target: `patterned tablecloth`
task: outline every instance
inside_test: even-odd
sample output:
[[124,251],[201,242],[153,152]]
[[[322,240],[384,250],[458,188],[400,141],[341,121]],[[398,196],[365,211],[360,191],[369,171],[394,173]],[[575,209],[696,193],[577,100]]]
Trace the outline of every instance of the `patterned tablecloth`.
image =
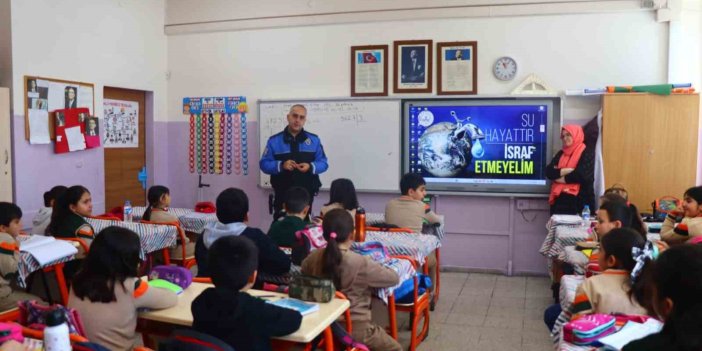
[[366,242],[378,241],[388,250],[389,255],[405,255],[416,259],[420,265],[424,263],[428,255],[441,246],[440,240],[435,236],[431,235],[408,233],[376,232],[366,231]]
[[[589,259],[582,251],[576,250],[576,246],[566,246],[563,251],[559,253],[558,259],[569,264],[573,266],[575,275],[585,275]],[[652,241],[656,241],[660,240],[660,235],[656,233],[647,233],[647,240]]]
[[[26,280],[29,275],[37,270],[55,265],[59,263],[64,263],[75,259],[75,255],[71,255],[48,263],[42,266],[29,252],[20,251],[19,253],[17,281],[19,286],[26,289]],[[20,242],[29,239],[29,236],[21,235],[17,237],[17,241]]]
[[385,217],[384,213],[366,213],[366,225],[369,226],[374,226],[385,222]]
[[[398,274],[400,283],[411,278],[417,273],[409,261],[405,260],[395,259],[394,258],[382,263],[387,267],[393,269]],[[278,276],[268,275],[264,273],[260,274],[260,279],[266,282],[281,285],[288,285],[293,276],[301,274],[301,267],[299,266],[291,265],[291,269],[289,273],[283,276]],[[374,294],[386,303],[388,298],[399,285],[393,287],[378,289],[374,289]]]
[[133,231],[139,235],[140,239],[141,250],[140,257],[145,260],[149,253],[169,247],[174,247],[178,236],[178,232],[175,226],[159,225],[128,222],[107,220],[103,220],[88,218],[87,220],[94,229],[96,235],[103,229],[110,226],[117,226],[129,229]]
[[[192,209],[184,208],[169,208],[168,212],[178,217],[181,227],[186,231],[198,234],[202,233],[206,225],[210,223],[216,223],[218,220],[215,213],[200,213],[196,212]],[[146,209],[145,207],[133,207],[133,216],[135,222],[141,220]]]

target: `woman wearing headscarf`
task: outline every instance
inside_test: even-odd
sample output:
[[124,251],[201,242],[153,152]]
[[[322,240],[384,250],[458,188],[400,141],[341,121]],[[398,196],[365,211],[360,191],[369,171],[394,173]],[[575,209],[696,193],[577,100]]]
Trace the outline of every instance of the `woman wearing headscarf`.
[[546,175],[552,182],[549,200],[551,214],[580,214],[585,205],[589,205],[591,211],[594,211],[594,149],[588,148],[584,142],[584,133],[582,127],[575,125],[565,125],[561,131],[562,150],[557,153],[546,168]]

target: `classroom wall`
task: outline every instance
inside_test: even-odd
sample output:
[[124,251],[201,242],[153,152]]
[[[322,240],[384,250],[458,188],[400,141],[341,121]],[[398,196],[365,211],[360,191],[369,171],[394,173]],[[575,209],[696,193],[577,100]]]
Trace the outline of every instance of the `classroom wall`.
[[[53,151],[53,145],[30,145],[24,136],[24,74],[95,83],[95,115],[102,117],[102,95],[104,86],[144,90],[152,92],[151,117],[158,123],[166,121],[166,71],[167,63],[166,38],[163,32],[165,1],[113,0],[66,0],[62,1],[42,0],[13,0],[11,9],[14,106],[13,113],[15,194],[28,222],[43,204],[42,193],[57,184],[73,185],[82,184],[92,191],[95,214],[104,211],[104,157],[102,148],[57,155]],[[167,164],[164,157],[155,157],[153,164],[160,182],[167,182]],[[158,138],[162,148],[167,149],[168,138],[158,131],[165,128],[152,128],[151,140]]]
[[[250,103],[249,130],[257,131],[256,101],[260,99],[349,97],[349,50],[351,45],[388,44],[392,50],[392,40],[413,39],[432,39],[436,41],[477,40],[479,53],[478,82],[479,94],[507,94],[530,73],[535,73],[557,90],[602,86],[610,84],[646,84],[667,81],[668,24],[657,23],[653,12],[632,11],[616,13],[587,13],[555,16],[539,15],[487,18],[466,18],[387,21],[176,35],[168,36],[168,67],[171,77],[168,83],[168,134],[182,143],[172,146],[169,155],[169,182],[174,206],[191,206],[196,198],[197,176],[187,171],[187,118],[181,115],[181,98],[188,96],[245,95]],[[436,203],[436,210],[447,215],[447,235],[442,253],[444,265],[466,268],[506,271],[511,260],[515,272],[545,273],[545,260],[537,253],[545,234],[544,225],[548,217],[547,210],[519,212],[510,199],[461,196],[440,196]],[[251,202],[251,224],[267,229],[270,219],[267,210],[267,191],[257,187],[258,139],[250,132],[249,148],[250,176],[203,176],[204,181],[212,186],[203,190],[204,198],[212,201],[225,186],[242,187],[249,195]],[[601,103],[598,98],[568,98],[565,102],[565,122],[583,123],[595,115]],[[495,59],[504,55],[514,56],[519,65],[519,73],[513,82],[500,82],[492,77],[491,68]],[[360,201],[370,212],[382,212],[385,202],[394,196],[389,194],[360,194]],[[329,197],[321,193],[315,201],[315,209]],[[546,207],[545,199],[534,199],[534,206]],[[341,147],[334,141],[326,140],[325,147]]]
[[10,87],[12,84],[12,73],[11,66],[12,62],[11,49],[11,31],[10,12],[11,4],[10,0],[0,0],[0,87]]

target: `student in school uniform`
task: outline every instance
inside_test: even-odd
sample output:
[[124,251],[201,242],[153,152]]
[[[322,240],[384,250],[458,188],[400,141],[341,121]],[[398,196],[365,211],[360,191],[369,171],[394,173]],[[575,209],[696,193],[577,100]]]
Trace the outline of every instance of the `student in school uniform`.
[[322,218],[328,211],[338,208],[347,210],[355,219],[356,212],[359,207],[356,191],[353,183],[350,179],[342,178],[333,180],[330,187],[330,197],[329,202],[322,207],[321,212]]
[[[646,315],[646,310],[631,297],[632,286],[631,281],[631,275],[637,265],[637,252],[647,249],[653,250],[650,242],[645,241],[640,234],[629,228],[618,228],[611,231],[601,239],[600,251],[598,260],[602,273],[588,278],[577,288],[575,298],[572,304],[573,320],[585,314],[598,313],[611,314],[616,313],[640,315]],[[548,308],[545,314],[545,322],[551,331],[560,312],[560,303]]]
[[55,237],[64,238],[78,238],[84,240],[89,246],[94,237],[94,231],[91,225],[84,218],[92,215],[92,198],[90,192],[84,186],[76,185],[67,189],[65,193],[59,197],[52,212],[52,217],[47,229],[47,233]]
[[[697,186],[689,189],[684,193],[684,197],[681,206],[669,214],[664,221],[662,225],[660,234],[662,240],[669,244],[678,244],[683,243],[697,236],[702,236],[702,186]],[[679,217],[681,217],[680,223],[676,226]]]
[[268,232],[268,236],[280,247],[292,247],[297,241],[295,235],[296,232],[305,228],[309,224],[306,220],[310,207],[310,195],[303,187],[292,187],[286,193],[285,197],[284,208],[286,215],[283,219],[273,222]]
[[[441,223],[442,219],[439,215],[430,210],[428,206],[422,201],[426,195],[426,183],[424,179],[421,175],[414,173],[407,173],[401,178],[400,185],[402,196],[392,200],[385,206],[385,220],[387,224],[410,229],[418,233],[422,233],[422,228],[424,221],[433,224]],[[437,262],[435,250],[427,258],[427,263],[430,277],[432,282],[436,282],[436,268]],[[433,292],[435,284],[429,290]]]
[[41,300],[35,296],[27,293],[19,289],[14,282],[18,269],[19,249],[19,245],[15,238],[20,234],[22,226],[21,220],[22,214],[21,210],[17,205],[6,202],[0,202],[0,312],[10,310],[17,307],[17,301],[28,300]]
[[[149,188],[147,195],[148,205],[142,217],[143,220],[159,223],[172,223],[179,224],[179,220],[178,217],[168,211],[171,202],[170,191],[166,186],[156,185]],[[182,253],[182,244],[179,239],[176,247],[169,249],[171,258],[181,259]],[[194,255],[195,248],[195,244],[186,238],[186,256],[190,256]]]
[[273,275],[282,275],[289,272],[291,263],[290,258],[282,251],[278,247],[275,242],[259,229],[247,226],[249,205],[248,198],[242,189],[228,188],[221,192],[216,200],[218,222],[208,225],[196,243],[195,255],[198,266],[198,276],[205,277],[210,275],[207,263],[207,252],[214,242],[221,237],[232,236],[241,236],[246,237],[254,242],[259,251],[258,272]]
[[702,245],[678,245],[661,254],[660,258],[654,262],[648,260],[634,284],[636,300],[648,307],[650,315],[654,316],[664,322],[663,329],[659,332],[631,342],[624,347],[622,351],[650,351],[669,350],[673,351],[702,350],[702,299]]
[[93,242],[84,264],[73,280],[69,297],[68,307],[76,309],[80,314],[88,339],[112,350],[131,350],[138,345],[138,336],[136,331],[138,309],[161,309],[175,306],[177,302],[177,295],[170,290],[153,287],[138,277],[138,269],[140,262],[140,240],[137,234],[125,228],[112,226],[102,230]]
[[38,235],[46,235],[46,229],[50,223],[54,205],[57,199],[65,193],[68,188],[64,186],[56,186],[43,194],[44,202],[44,207],[40,209],[32,221],[33,226],[32,227],[31,234]]
[[208,264],[214,286],[203,291],[192,303],[193,329],[221,339],[238,351],[271,351],[270,337],[287,335],[299,329],[302,319],[300,312],[268,304],[265,300],[251,296],[246,291],[252,287],[256,280],[258,261],[258,249],[252,241],[243,236],[225,236],[215,241],[208,252]]
[[351,303],[352,335],[355,340],[366,345],[373,351],[402,351],[401,345],[395,340],[382,328],[371,321],[371,299],[374,288],[383,288],[398,285],[399,278],[396,272],[374,261],[369,257],[360,255],[349,250],[353,242],[352,235],[354,227],[354,221],[347,211],[340,209],[333,209],[326,214],[323,223],[323,235],[327,243],[326,248],[315,250],[303,261],[301,270],[303,274],[332,279],[337,290],[345,294]]

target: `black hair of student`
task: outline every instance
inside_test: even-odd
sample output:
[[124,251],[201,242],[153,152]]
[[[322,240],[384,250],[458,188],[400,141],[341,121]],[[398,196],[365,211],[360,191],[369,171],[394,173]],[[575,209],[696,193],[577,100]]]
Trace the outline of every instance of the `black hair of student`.
[[0,202],[0,225],[9,226],[12,221],[17,219],[21,219],[22,215],[22,211],[16,204],[8,202]]
[[115,290],[118,284],[126,291],[124,284],[125,280],[131,277],[137,277],[140,260],[140,240],[138,235],[129,229],[115,226],[111,226],[104,229],[96,236],[84,261],[81,268],[73,279],[72,288],[76,296],[81,299],[87,299],[92,302],[98,302],[107,303],[116,301]]
[[695,186],[697,187],[692,187],[687,190],[684,194],[685,197],[689,197],[695,200],[698,204],[702,204],[702,186]]
[[169,188],[160,185],[156,185],[149,188],[147,196],[148,204],[147,208],[144,213],[142,217],[143,220],[150,221],[151,219],[152,208],[158,205],[162,196],[170,194]]
[[54,205],[50,222],[46,230],[46,234],[50,234],[53,235],[56,229],[60,227],[63,222],[68,219],[73,212],[72,212],[69,205],[77,205],[81,198],[86,193],[90,193],[88,189],[80,185],[75,185],[68,188],[65,193],[57,198]]
[[301,187],[292,187],[285,193],[285,201],[284,201],[286,213],[289,214],[301,214],[304,210],[306,206],[309,206],[310,202],[310,195],[307,190]]
[[332,181],[330,188],[330,197],[329,201],[325,206],[335,203],[339,203],[343,205],[344,209],[349,210],[354,210],[358,208],[359,204],[357,198],[355,187],[353,183],[350,179],[344,178],[339,178]]
[[60,186],[55,186],[48,191],[44,193],[44,206],[47,207],[51,207],[51,201],[54,200],[54,202],[62,195],[66,192],[68,188],[66,186],[58,185]]
[[643,248],[646,241],[639,233],[629,228],[618,228],[611,231],[602,237],[600,244],[604,250],[606,257],[613,256],[616,258],[617,266],[612,268],[622,269],[631,272],[636,264],[636,262],[632,255],[632,248],[634,247]]
[[[651,306],[667,298],[673,302],[672,308],[665,320],[661,333],[670,344],[666,344],[666,350],[677,351],[693,351],[702,350],[702,306],[702,262],[702,245],[690,245],[686,244],[672,247],[661,254],[657,261],[648,263],[638,285],[639,293],[636,297],[640,304],[648,308],[651,315],[656,316]],[[658,301],[653,301],[653,296],[656,296]]]
[[621,196],[616,195],[618,199],[609,200],[605,202],[600,206],[600,210],[606,211],[610,221],[615,221],[617,220],[621,222],[623,228],[631,228],[640,234],[645,241],[646,239],[647,231],[636,206],[623,200]]
[[626,202],[627,200],[619,194],[609,192],[611,193],[606,193],[602,196],[600,198],[600,202],[603,204],[613,201]]
[[424,179],[420,174],[412,173],[407,173],[402,176],[400,183],[400,188],[402,195],[407,195],[410,189],[416,189],[423,185],[427,185]]
[[216,199],[216,212],[219,222],[226,224],[237,222],[242,222],[245,220],[249,210],[249,202],[247,196],[243,190],[236,188],[228,188],[221,192]]
[[241,236],[227,236],[218,239],[214,242],[208,251],[207,259],[209,270],[213,284],[218,288],[225,288],[235,291],[239,291],[248,283],[248,279],[258,267],[258,249],[254,243],[248,238]]
[[[340,274],[340,266],[342,258],[342,254],[339,248],[339,244],[346,242],[354,230],[354,220],[350,214],[344,209],[333,209],[325,214],[323,225],[323,235],[327,243],[326,247],[323,254],[322,273],[333,281],[337,290],[341,289]],[[332,233],[335,233],[336,238],[332,238]]]

